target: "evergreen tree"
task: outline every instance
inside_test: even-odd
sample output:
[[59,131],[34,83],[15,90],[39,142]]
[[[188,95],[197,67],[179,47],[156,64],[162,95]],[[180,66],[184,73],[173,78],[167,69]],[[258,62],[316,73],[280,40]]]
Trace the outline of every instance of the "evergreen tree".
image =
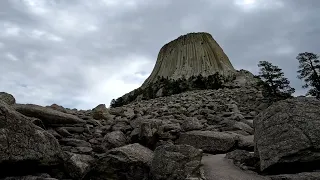
[[110,104],[110,107],[114,108],[116,104],[116,100],[114,99],[113,98]]
[[181,92],[185,92],[185,91],[189,90],[188,80],[184,77],[186,76],[182,76],[181,81],[179,83],[179,87],[180,85]]
[[117,107],[119,107],[125,104],[124,99],[121,97],[117,98],[115,101],[113,98],[110,104],[110,107],[114,107],[112,108]]
[[300,79],[304,79],[305,83],[306,84],[301,87],[305,88],[312,87],[308,92],[307,95],[309,95],[316,96],[319,100],[320,98],[320,64],[319,57],[318,55],[313,53],[306,52],[304,53],[299,53],[297,57],[296,58],[299,62],[299,69],[297,72],[299,73],[298,78]]
[[258,65],[258,67],[260,67],[259,77],[261,78],[263,85],[268,94],[272,96],[281,97],[290,97],[293,92],[294,94],[295,90],[295,89],[290,87],[290,82],[286,77],[285,79],[284,74],[281,69],[277,66],[271,65],[273,64],[267,61],[260,61]]
[[193,82],[193,88],[198,89],[205,89],[206,85],[205,84],[204,78],[201,74],[197,76],[196,76],[194,81]]
[[206,82],[206,88],[209,89],[218,89],[222,87],[222,77],[218,72],[216,73],[208,76]]
[[152,85],[150,85],[149,87],[148,85],[147,91],[147,95],[148,99],[152,99],[155,98],[155,93]]

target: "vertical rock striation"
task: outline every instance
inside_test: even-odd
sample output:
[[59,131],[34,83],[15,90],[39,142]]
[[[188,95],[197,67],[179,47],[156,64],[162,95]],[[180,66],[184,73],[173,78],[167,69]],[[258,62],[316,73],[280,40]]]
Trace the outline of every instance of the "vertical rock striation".
[[213,74],[217,72],[224,76],[229,75],[235,71],[227,56],[222,49],[209,33],[199,32],[201,33],[190,33],[182,36],[168,43],[162,47],[160,51],[154,68],[151,74],[145,81],[142,86],[143,87],[147,86],[150,83],[156,81],[158,76],[168,77],[170,79],[177,79],[183,77],[188,78],[192,76],[197,76],[201,74],[203,76],[208,76]]

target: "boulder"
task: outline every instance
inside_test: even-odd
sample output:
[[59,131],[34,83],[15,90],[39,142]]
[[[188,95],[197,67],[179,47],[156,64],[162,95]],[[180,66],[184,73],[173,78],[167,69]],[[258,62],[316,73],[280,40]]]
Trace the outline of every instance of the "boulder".
[[0,168],[1,170],[0,177],[8,175],[15,169],[14,175],[27,175],[27,173],[32,173],[40,171],[49,171],[50,167],[54,166],[58,166],[61,164],[62,156],[62,152],[59,143],[51,134],[30,122],[29,118],[15,111],[4,102],[0,101]]
[[124,109],[121,107],[117,107],[113,108],[110,108],[109,111],[110,114],[116,116],[122,116],[120,117],[124,116]]
[[245,150],[235,150],[230,152],[229,151],[226,155],[227,160],[228,159],[232,159],[234,164],[244,170],[249,170],[247,169],[254,170],[258,167],[259,159],[253,155],[255,154]]
[[60,127],[55,130],[59,135],[60,135],[64,137],[72,137],[72,134],[64,127]]
[[99,159],[97,163],[93,169],[87,174],[85,179],[96,180],[112,179],[113,180],[123,179],[130,180],[149,180],[149,174],[151,163],[153,156],[153,152],[149,149],[137,143],[111,149],[106,156]]
[[243,123],[245,122],[234,122],[236,123],[232,126],[236,129],[242,130],[250,134],[253,134],[254,132],[253,128],[249,126],[250,125]]
[[66,113],[67,113],[67,110],[62,106],[55,104],[53,104],[49,106],[48,107],[61,112]]
[[54,130],[52,129],[47,129],[46,131],[52,135],[57,139],[61,139],[63,137],[59,134]]
[[91,144],[88,142],[84,140],[72,138],[63,138],[59,140],[60,143],[66,146],[79,147],[91,147]]
[[127,140],[125,134],[123,132],[119,131],[114,131],[109,133],[108,133],[104,136],[103,145],[106,150],[109,149],[115,148],[123,146],[127,144]]
[[134,118],[135,117],[135,113],[133,109],[131,108],[126,108],[124,112],[124,116],[128,119],[130,120]]
[[156,144],[159,138],[157,133],[158,129],[156,127],[152,127],[152,123],[150,122],[145,122],[143,123],[142,123],[139,129],[139,135],[138,133],[139,143],[141,144],[153,150],[154,150]]
[[30,117],[40,118],[46,127],[51,126],[63,126],[67,124],[83,124],[86,122],[74,115],[68,114],[48,108],[37,105],[31,104],[16,104],[12,107],[17,111],[24,115]]
[[230,133],[221,132],[209,131],[188,131],[190,132],[182,133],[177,141],[178,144],[187,144],[197,148],[201,149],[205,152],[216,154],[219,153],[223,153],[228,152],[235,148],[237,143],[238,137],[240,136]]
[[82,180],[85,175],[85,174],[91,170],[91,166],[94,164],[95,160],[94,158],[89,155],[85,155],[72,153],[67,153],[67,158],[65,161],[64,165],[70,177],[74,178],[72,179]]
[[319,109],[320,105],[320,101],[314,98],[294,98],[280,101],[275,103],[259,114],[254,121],[255,131],[254,135],[255,151],[255,155],[260,158],[260,170],[266,173],[274,174],[285,173],[293,173],[312,170],[315,168],[319,169],[320,157],[320,113]]
[[250,151],[254,151],[254,136],[252,135],[248,136],[244,136],[240,135],[239,137],[238,144],[238,149],[241,149]]
[[151,170],[151,175],[153,180],[184,180],[188,178],[195,178],[200,177],[200,170],[202,154],[202,150],[193,147],[189,145],[179,145],[168,144],[157,147],[154,153],[154,157],[152,161]]
[[82,154],[91,154],[93,150],[93,148],[89,147],[73,147],[71,152]]
[[8,105],[12,105],[16,103],[16,101],[13,95],[10,94],[5,92],[0,92],[0,101],[2,101]]
[[108,120],[110,116],[108,115],[110,115],[107,108],[106,108],[105,104],[99,104],[98,106],[93,109],[92,110],[92,117],[97,120],[99,120],[103,119]]
[[126,132],[132,129],[132,127],[130,125],[123,121],[120,121],[118,122],[111,127],[112,131],[121,131]]
[[76,126],[78,127],[64,127],[68,132],[72,133],[76,133],[80,134],[84,132],[85,130],[85,128],[83,127]]
[[43,123],[40,119],[31,117],[29,117],[29,120],[34,124],[42,128],[42,129],[46,129]]
[[203,128],[203,126],[199,121],[197,118],[193,117],[186,117],[184,121],[182,122],[181,127],[184,131],[186,131],[199,130]]

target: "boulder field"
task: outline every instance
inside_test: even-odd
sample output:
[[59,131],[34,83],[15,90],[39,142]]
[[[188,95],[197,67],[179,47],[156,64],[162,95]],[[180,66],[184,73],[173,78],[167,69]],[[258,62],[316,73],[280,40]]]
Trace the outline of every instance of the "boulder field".
[[16,104],[14,100],[8,101],[8,96],[0,100],[0,179],[42,179],[47,180],[60,179],[109,180],[127,179],[131,180],[194,179],[244,179],[252,177],[258,179],[315,179],[320,178],[319,170],[320,118],[320,101],[313,98],[301,97],[279,101],[269,105],[263,102],[258,91],[253,88],[241,87],[236,89],[202,90],[183,93],[167,97],[162,97],[146,101],[135,102],[122,107],[112,108],[107,108],[102,104],[91,110],[80,110],[64,108],[55,104],[47,107],[30,104]]

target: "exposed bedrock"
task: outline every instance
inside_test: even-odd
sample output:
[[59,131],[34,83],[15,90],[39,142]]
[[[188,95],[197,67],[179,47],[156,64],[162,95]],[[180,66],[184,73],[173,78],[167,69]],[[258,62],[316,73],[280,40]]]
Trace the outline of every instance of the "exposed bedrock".
[[229,60],[229,59],[217,42],[213,38],[209,33],[200,32],[198,33],[190,33],[183,35],[172,41],[166,44],[161,48],[154,68],[151,74],[145,81],[142,86],[143,87],[152,82],[156,81],[158,76],[167,77],[173,79],[177,79],[183,77],[183,76],[187,78],[200,75],[205,76],[211,75],[218,72],[222,75],[228,75],[236,71]]

